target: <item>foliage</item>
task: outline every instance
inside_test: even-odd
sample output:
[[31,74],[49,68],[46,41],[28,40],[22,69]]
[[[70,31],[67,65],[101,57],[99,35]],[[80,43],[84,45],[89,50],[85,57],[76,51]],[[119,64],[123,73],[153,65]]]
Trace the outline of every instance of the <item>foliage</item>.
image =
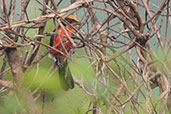
[[[14,0],[7,1],[3,0],[0,3],[1,8],[0,21],[0,64],[1,68],[0,73],[0,113],[5,114],[22,114],[26,113],[33,114],[91,114],[118,114],[122,113],[129,114],[134,114],[171,113],[171,91],[170,87],[171,71],[171,59],[170,42],[171,36],[170,31],[171,27],[170,0],[159,1],[131,0],[71,0],[71,3],[65,0],[53,1],[55,0],[37,0],[33,1],[27,0],[18,1]],[[54,48],[49,46],[49,42],[51,35],[58,34],[51,31],[59,25],[58,23],[64,21],[63,17],[70,14],[77,16],[82,25],[74,28],[73,39],[76,46],[73,46],[73,53],[70,57],[69,54],[63,55],[67,57],[69,65],[75,84],[75,88],[71,90],[67,91],[62,90],[59,83],[58,69],[55,65],[52,59],[48,57],[49,51]]]

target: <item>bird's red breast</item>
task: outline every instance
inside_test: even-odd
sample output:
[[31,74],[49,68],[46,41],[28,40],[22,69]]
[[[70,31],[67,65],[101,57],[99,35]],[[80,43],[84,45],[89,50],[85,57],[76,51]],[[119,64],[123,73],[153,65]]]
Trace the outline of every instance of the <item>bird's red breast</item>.
[[[55,38],[53,42],[52,47],[54,47],[58,50],[64,53],[65,54],[67,54],[70,50],[72,46],[72,43],[69,41],[71,40],[69,40],[65,37],[64,36],[66,35],[63,29],[61,27],[56,31],[59,35],[56,37]],[[52,50],[51,49],[50,54],[56,57],[57,56],[63,55],[61,53],[54,50]],[[68,26],[65,26],[65,28],[69,36],[71,36],[71,35],[73,31],[73,29]]]

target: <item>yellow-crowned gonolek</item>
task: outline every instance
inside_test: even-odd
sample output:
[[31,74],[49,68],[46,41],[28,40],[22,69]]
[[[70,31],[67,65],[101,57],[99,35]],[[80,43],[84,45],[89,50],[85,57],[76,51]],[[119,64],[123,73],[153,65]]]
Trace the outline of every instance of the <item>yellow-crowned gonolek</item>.
[[[64,90],[66,90],[74,88],[74,82],[69,68],[68,65],[66,57],[59,52],[54,50],[50,50],[50,54],[55,60],[55,62],[59,70],[58,71],[59,75],[59,79],[61,86]],[[58,26],[54,31],[55,32],[59,35],[55,35],[51,36],[50,42],[50,46],[54,47],[58,50],[65,54],[69,52],[71,50],[72,46],[72,45],[71,41],[66,38],[65,35],[66,35],[62,27]],[[78,24],[79,22],[77,18],[72,15],[69,15],[64,18],[65,22],[66,21],[71,24],[70,25],[74,26]],[[62,21],[63,27],[64,25],[66,31],[69,36],[71,36],[74,31],[72,27],[70,27],[67,23],[63,22]]]

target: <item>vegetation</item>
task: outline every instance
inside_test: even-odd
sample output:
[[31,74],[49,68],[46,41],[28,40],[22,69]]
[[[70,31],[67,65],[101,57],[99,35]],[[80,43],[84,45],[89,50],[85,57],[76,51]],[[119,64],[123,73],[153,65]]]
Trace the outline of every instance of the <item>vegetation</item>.
[[[93,114],[155,114],[159,113],[163,114],[167,114],[171,113],[171,64],[171,42],[171,7],[170,0],[80,0],[19,0],[0,0],[0,73],[0,113],[5,114]],[[74,39],[68,39],[73,41],[73,53],[70,57],[69,54],[64,55],[68,59],[68,63],[75,83],[75,88],[68,91],[62,90],[59,83],[58,69],[52,60],[48,56],[50,50],[55,48],[49,46],[50,35],[58,34],[52,31],[62,22],[65,21],[63,17],[70,14],[76,16],[82,24],[74,28],[75,32],[73,34]]]

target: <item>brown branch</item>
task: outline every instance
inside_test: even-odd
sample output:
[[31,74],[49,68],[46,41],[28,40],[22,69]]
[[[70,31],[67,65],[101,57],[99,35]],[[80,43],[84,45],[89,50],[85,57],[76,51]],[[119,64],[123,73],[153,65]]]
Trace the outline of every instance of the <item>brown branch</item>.
[[[25,70],[29,67],[36,56],[38,52],[40,45],[41,44],[37,44],[33,47],[33,51],[28,59],[25,60],[27,60],[24,66]],[[45,21],[40,28],[39,26],[39,29],[38,34],[41,35],[43,34],[46,23]],[[45,7],[43,7],[42,14],[43,15],[47,14],[46,13],[47,8]],[[49,1],[50,0],[44,0],[43,3],[45,5],[47,5]],[[41,41],[41,37],[40,37],[35,40],[40,41]]]
[[11,71],[14,77],[14,83],[15,81],[17,91],[23,100],[25,100],[29,106],[30,107],[26,107],[24,108],[28,108],[28,112],[32,113],[33,114],[40,114],[34,101],[31,93],[24,85],[23,87],[23,78],[22,63],[21,59],[18,54],[17,51],[17,49],[15,48],[8,48],[6,49],[6,53],[8,60],[9,66],[10,64]]
[[1,80],[0,78],[0,85],[4,87],[13,88],[14,88],[14,85],[12,81],[5,80]]
[[5,56],[3,60],[3,62],[0,73],[0,79],[2,79],[5,69],[7,61],[7,57]]
[[[9,64],[14,77],[20,76],[19,77],[23,75],[21,64],[22,64],[21,61],[20,57],[18,55],[16,48],[8,48],[7,50],[6,48],[6,53],[8,60],[8,62]],[[17,78],[16,79],[17,81]]]
[[163,0],[163,1],[160,7],[152,17],[152,15],[147,4],[144,0],[142,0],[143,3],[148,14],[150,18],[149,20],[144,23],[145,24],[150,23],[148,22],[152,22],[154,30],[157,32],[156,35],[161,47],[164,48],[163,41],[162,43],[162,38],[159,31],[157,31],[158,29],[157,25],[154,23],[157,21],[155,21],[161,12],[166,6],[168,2],[168,0]]
[[54,0],[51,0],[51,4],[53,5],[55,11],[58,12],[58,8],[57,5],[56,5]]
[[13,0],[12,7],[11,15],[10,24],[11,26],[13,24],[14,16],[15,12],[16,0]]
[[[69,58],[69,55],[65,54],[53,47],[41,41],[43,39],[48,40],[49,36],[59,34],[50,32],[44,34],[45,23],[53,18],[55,27],[57,27],[57,22],[66,31],[65,27],[60,22],[64,22],[71,27],[74,31],[73,35],[69,37],[66,33],[65,37],[71,40],[74,45],[73,48],[85,48],[85,52],[80,49],[82,53],[76,51],[74,57],[69,59],[74,64],[78,62],[75,57],[83,59],[90,59],[90,63],[86,63],[85,65],[89,65],[86,70],[93,69],[94,77],[90,79],[93,81],[93,85],[85,82],[85,80],[76,79],[80,76],[73,76],[74,82],[80,88],[87,94],[96,98],[97,101],[94,102],[94,108],[92,105],[93,102],[91,101],[86,113],[94,112],[95,113],[101,113],[100,109],[102,105],[98,100],[102,98],[97,93],[105,88],[105,93],[101,92],[100,95],[103,94],[103,98],[106,106],[106,111],[108,114],[115,113],[124,113],[126,107],[129,106],[131,110],[131,113],[140,113],[138,109],[141,109],[143,113],[157,112],[156,107],[163,99],[167,101],[168,110],[170,110],[170,95],[169,80],[170,66],[168,65],[169,61],[170,48],[166,49],[164,54],[165,60],[160,63],[153,60],[158,59],[153,51],[154,47],[157,46],[162,47],[160,41],[157,39],[155,46],[148,42],[148,40],[153,40],[155,34],[156,35],[165,29],[163,49],[168,47],[164,45],[169,45],[170,39],[167,40],[168,35],[166,34],[168,30],[168,26],[162,25],[165,21],[159,25],[158,20],[167,18],[166,24],[169,24],[170,8],[169,0],[162,1],[160,6],[157,5],[149,0],[82,0],[76,2],[76,0],[68,0],[72,3],[65,8],[59,9],[64,1],[62,0],[57,1],[51,0],[49,6],[47,3],[48,0],[36,0],[38,4],[42,6],[42,15],[38,17],[31,19],[28,18],[26,8],[30,0],[21,0],[21,11],[19,19],[16,23],[13,19],[19,12],[15,12],[15,7],[17,7],[16,0],[11,0],[9,5],[7,5],[4,0],[0,0],[1,7],[0,12],[0,35],[5,38],[0,39],[0,55],[6,54],[9,65],[14,76],[14,81],[0,80],[0,85],[10,91],[15,89],[23,101],[26,101],[28,113],[34,114],[40,113],[40,112],[35,103],[35,102],[41,98],[41,94],[44,83],[40,84],[32,94],[25,85],[23,79],[24,72],[21,70],[28,70],[43,60],[48,55],[50,50],[54,50]],[[66,22],[62,17],[66,13],[70,13],[76,15],[76,13],[80,14],[84,9],[84,13],[79,18],[81,25],[77,28]],[[151,102],[150,99],[152,97],[152,83],[155,87],[159,87],[162,92],[157,102]],[[28,36],[27,31],[34,29],[38,31],[38,35],[36,35],[32,38]],[[147,12],[149,19],[143,20],[143,16],[139,9],[149,10]],[[5,59],[2,63],[0,76],[10,68],[5,68],[6,64]],[[55,65],[48,71],[49,78],[56,72]],[[140,93],[146,101],[146,107],[140,102],[138,100]],[[38,52],[41,45],[44,48],[49,48],[39,56]],[[148,23],[151,23],[149,30],[144,32],[144,29]],[[42,101],[42,110],[45,109],[46,102]],[[17,43],[13,39],[14,37],[20,38]],[[142,85],[146,91],[147,95],[141,89]],[[163,111],[167,111],[165,101]],[[15,32],[16,28],[21,29],[21,32]],[[18,50],[19,50],[23,57],[18,55]],[[101,14],[105,14],[105,17],[101,18]],[[23,16],[27,16],[27,20],[24,20]],[[28,51],[26,50],[30,47],[32,50]],[[137,76],[141,76],[141,81]],[[157,29],[153,28],[156,24]],[[80,30],[83,26],[84,30]],[[8,21],[10,18],[10,24]],[[42,113],[46,113],[43,110]],[[16,70],[18,69],[20,73]]]
[[[43,15],[39,17],[29,20],[25,21],[20,21],[16,22],[12,25],[8,26],[9,25],[4,24],[0,26],[0,31],[2,31],[18,27],[21,27],[27,24],[32,23],[41,23],[45,22],[50,19],[55,17],[56,15],[57,14],[52,13],[51,14]],[[73,3],[73,4],[66,8],[64,8],[60,10],[57,12],[56,12],[58,15],[59,16],[61,17],[62,16],[67,12],[71,10],[75,9],[82,6],[87,2],[84,1],[80,1]],[[88,3],[89,1],[89,3],[93,1],[94,0],[87,0]]]
[[130,42],[127,47],[121,50],[116,52],[110,57],[106,57],[105,56],[104,61],[108,62],[115,59],[117,57],[121,55],[129,50],[135,46],[135,43],[134,42]]
[[10,25],[9,16],[7,12],[7,7],[6,0],[2,0],[3,6],[3,12],[5,20],[7,20],[7,23],[9,27]]

